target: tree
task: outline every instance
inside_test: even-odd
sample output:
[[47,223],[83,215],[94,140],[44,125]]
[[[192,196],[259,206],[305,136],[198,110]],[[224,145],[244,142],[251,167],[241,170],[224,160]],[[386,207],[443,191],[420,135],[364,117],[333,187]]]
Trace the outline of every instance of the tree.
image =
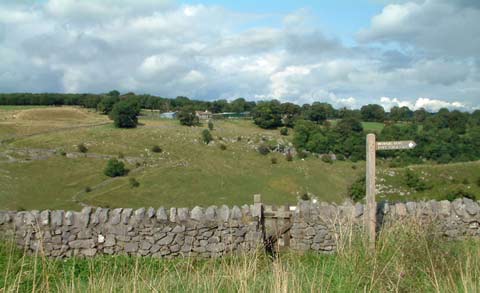
[[408,121],[412,118],[413,114],[413,112],[407,107],[405,106],[401,107],[395,106],[391,108],[390,113],[390,119],[394,121]]
[[335,127],[336,131],[340,133],[342,136],[346,137],[352,134],[353,133],[359,133],[363,132],[363,127],[359,119],[352,117],[347,117],[342,119],[337,123]]
[[428,116],[430,114],[423,108],[417,109],[419,110],[414,111],[413,116],[414,114],[414,120],[419,123],[423,123]]
[[253,118],[255,124],[262,128],[267,129],[275,128],[282,125],[281,119],[280,104],[278,101],[273,100],[268,102],[260,102],[256,107],[253,113]]
[[134,128],[138,125],[139,106],[135,102],[127,100],[121,100],[113,106],[113,108],[109,115],[109,116],[114,122],[115,127],[122,128]]
[[181,125],[190,126],[194,126],[199,124],[199,119],[196,115],[194,109],[191,107],[184,107],[178,114],[178,118],[180,122]]
[[361,113],[362,119],[363,121],[374,122],[383,122],[385,118],[385,112],[383,107],[379,105],[375,104],[367,104],[369,105],[362,106],[361,109]]
[[319,124],[323,123],[327,118],[331,118],[333,115],[334,111],[333,107],[329,104],[328,103],[324,103],[314,102],[309,108],[306,112],[306,118],[311,121],[315,122]]
[[105,169],[104,172],[105,175],[111,177],[115,177],[122,176],[126,174],[126,170],[123,162],[117,160],[117,159],[114,158],[109,160]]
[[111,90],[113,91],[110,91],[107,95],[111,97],[118,98],[120,96],[120,92],[116,90]]
[[108,95],[104,97],[103,97],[99,104],[98,103],[97,110],[99,111],[103,114],[109,114],[112,110],[114,106],[119,100],[118,96],[112,96]]

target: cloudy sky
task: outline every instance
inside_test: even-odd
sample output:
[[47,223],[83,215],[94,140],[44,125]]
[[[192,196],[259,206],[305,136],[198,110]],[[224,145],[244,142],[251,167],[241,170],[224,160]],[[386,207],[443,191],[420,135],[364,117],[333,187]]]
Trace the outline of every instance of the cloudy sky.
[[169,97],[181,95],[204,100],[244,97],[250,100],[275,99],[301,104],[325,100],[337,106],[357,107],[367,103],[379,103],[388,108],[397,105],[434,110],[445,107],[469,110],[480,107],[480,0],[426,0],[396,1],[380,0],[290,1],[150,0],[0,0],[0,92],[85,92],[100,93],[115,89],[124,92],[147,93]]

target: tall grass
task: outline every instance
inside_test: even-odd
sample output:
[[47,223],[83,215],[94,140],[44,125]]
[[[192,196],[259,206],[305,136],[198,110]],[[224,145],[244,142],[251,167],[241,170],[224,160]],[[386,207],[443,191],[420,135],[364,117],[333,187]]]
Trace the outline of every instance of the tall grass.
[[480,292],[480,244],[479,240],[448,241],[440,237],[432,228],[413,221],[399,223],[383,230],[379,234],[376,251],[369,252],[360,234],[350,231],[342,231],[338,241],[339,250],[334,254],[308,253],[304,254],[286,253],[275,259],[261,252],[244,255],[234,255],[217,259],[184,258],[180,259],[157,259],[145,257],[119,256],[107,256],[88,259],[74,259],[56,260],[45,258],[40,254],[28,255],[14,247],[13,242],[4,242],[0,249],[0,279],[1,292],[171,292],[354,292],[358,291],[371,292]]

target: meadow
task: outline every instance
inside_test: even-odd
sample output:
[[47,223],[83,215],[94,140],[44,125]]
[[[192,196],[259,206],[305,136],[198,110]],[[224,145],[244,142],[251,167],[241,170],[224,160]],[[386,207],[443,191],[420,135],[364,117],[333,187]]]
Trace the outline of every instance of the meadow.
[[[201,132],[207,126],[193,127],[180,126],[178,121],[158,119],[154,112],[140,117],[140,125],[134,129],[116,129],[106,116],[79,107],[0,107],[0,209],[80,209],[82,204],[109,207],[175,206],[240,205],[252,202],[253,194],[261,194],[267,204],[295,204],[300,196],[307,193],[323,201],[340,203],[347,199],[348,187],[364,173],[364,162],[337,161],[330,165],[315,157],[295,158],[290,163],[280,153],[271,153],[265,156],[259,154],[255,149],[262,142],[287,144],[292,140],[293,132],[286,136],[281,136],[278,130],[264,130],[257,127],[249,120],[230,120],[216,121],[212,133],[215,141],[206,146],[201,140]],[[449,187],[459,185],[478,194],[480,188],[476,183],[480,168],[479,162],[442,165],[427,164],[410,167],[423,177],[434,188],[423,192],[414,192],[403,183],[405,168],[390,168],[387,162],[379,164],[379,198],[390,200],[441,198]],[[102,173],[109,158],[122,158],[130,171],[128,176],[111,179]],[[382,125],[365,123],[364,127],[373,131],[380,129]],[[88,149],[87,154],[80,153],[76,147],[83,143]],[[134,178],[141,184],[137,187],[131,187],[129,178]],[[163,151],[158,153],[151,150],[157,144]],[[227,146],[224,150],[219,145]]]

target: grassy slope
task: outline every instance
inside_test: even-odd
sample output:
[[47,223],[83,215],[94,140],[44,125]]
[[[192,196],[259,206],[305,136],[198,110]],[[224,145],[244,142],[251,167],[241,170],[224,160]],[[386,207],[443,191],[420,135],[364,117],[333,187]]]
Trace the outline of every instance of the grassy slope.
[[[261,130],[248,121],[218,121],[212,133],[216,140],[215,144],[207,146],[200,142],[201,132],[205,127],[185,127],[178,125],[178,121],[147,119],[141,119],[142,125],[135,129],[116,129],[110,125],[60,131],[18,139],[8,145],[8,147],[25,148],[61,149],[75,152],[77,143],[85,143],[91,153],[143,157],[147,165],[142,171],[129,175],[135,176],[140,183],[140,187],[133,189],[128,185],[128,178],[119,178],[104,185],[81,197],[84,202],[97,205],[110,206],[187,206],[217,204],[243,204],[252,202],[252,194],[261,193],[265,201],[272,203],[295,203],[299,194],[311,192],[323,200],[340,202],[344,200],[348,186],[355,174],[362,171],[351,169],[351,163],[340,162],[330,165],[313,158],[288,162],[279,153],[262,156],[253,149],[263,136],[269,139],[284,139],[275,131]],[[94,186],[104,179],[101,174],[105,161],[82,158],[77,164],[66,158],[58,158],[25,163],[20,167],[13,164],[0,164],[0,169],[17,178],[14,188],[10,188],[9,194],[0,202],[3,207],[14,208],[19,206],[26,208],[51,207],[50,198],[58,198],[56,207],[73,207],[67,201],[76,191],[80,191],[87,186]],[[160,155],[148,151],[154,143],[160,145],[164,151]],[[42,179],[41,168],[49,169],[50,175]],[[219,148],[219,136],[228,149],[223,151]],[[278,164],[271,165],[271,157],[278,157]],[[9,185],[9,180],[0,178],[0,184]],[[34,195],[39,201],[28,201]],[[42,188],[38,189],[38,182],[42,182]],[[13,202],[7,198],[19,198]],[[242,141],[236,141],[240,135]]]
[[[264,138],[287,141],[292,134],[287,138],[280,136],[277,130],[261,130],[249,121],[217,121],[213,133],[216,143],[207,146],[200,142],[201,131],[206,127],[182,127],[177,121],[153,119],[146,116],[139,121],[143,124],[136,129],[115,129],[111,124],[92,127],[68,129],[73,126],[98,124],[107,121],[107,117],[76,108],[63,107],[45,109],[0,111],[0,115],[10,118],[0,122],[1,127],[20,137],[11,143],[0,147],[0,151],[13,147],[18,148],[62,149],[75,152],[77,143],[86,143],[90,153],[133,156],[144,160],[147,166],[129,175],[140,181],[140,186],[134,189],[129,186],[128,177],[112,180],[96,188],[98,184],[106,179],[102,172],[106,163],[104,159],[81,158],[75,160],[58,157],[45,160],[20,163],[7,163],[0,161],[0,208],[16,209],[63,208],[80,208],[70,199],[89,185],[94,189],[91,193],[79,195],[81,200],[89,204],[114,207],[165,206],[186,206],[218,204],[239,204],[252,203],[252,194],[261,193],[265,202],[274,204],[295,203],[298,195],[309,192],[317,196],[320,200],[342,202],[345,198],[348,185],[363,173],[363,163],[337,162],[330,165],[313,158],[288,162],[279,154],[259,155],[253,148]],[[480,189],[475,185],[480,173],[480,162],[462,164],[414,166],[413,170],[424,171],[426,180],[434,188],[426,192],[415,193],[404,186],[404,169],[383,169],[379,163],[379,185],[383,186],[378,198],[397,200],[428,198],[442,198],[447,187],[468,181],[464,187],[479,195]],[[154,143],[160,145],[164,151],[159,154],[148,151]],[[219,136],[227,147],[225,151],[219,149]],[[278,164],[272,165],[270,159],[277,156]],[[40,134],[28,137],[21,137],[27,133],[32,134]],[[394,172],[395,176],[389,176],[385,171]],[[10,113],[15,113],[18,118],[12,119]],[[43,134],[44,129],[54,130]],[[36,125],[35,129],[28,125]]]
[[[444,199],[448,191],[453,189],[455,190],[464,189],[475,195],[480,199],[480,188],[479,184],[480,176],[480,161],[475,162],[459,163],[455,163],[444,165],[431,165],[431,164],[412,166],[404,168],[380,168],[379,175],[379,181],[377,185],[381,185],[382,191],[379,192],[379,198],[386,198],[390,200],[399,200]],[[419,192],[407,187],[405,181],[405,173],[407,168],[419,175],[421,179],[425,181],[427,185],[431,187],[427,190]]]

